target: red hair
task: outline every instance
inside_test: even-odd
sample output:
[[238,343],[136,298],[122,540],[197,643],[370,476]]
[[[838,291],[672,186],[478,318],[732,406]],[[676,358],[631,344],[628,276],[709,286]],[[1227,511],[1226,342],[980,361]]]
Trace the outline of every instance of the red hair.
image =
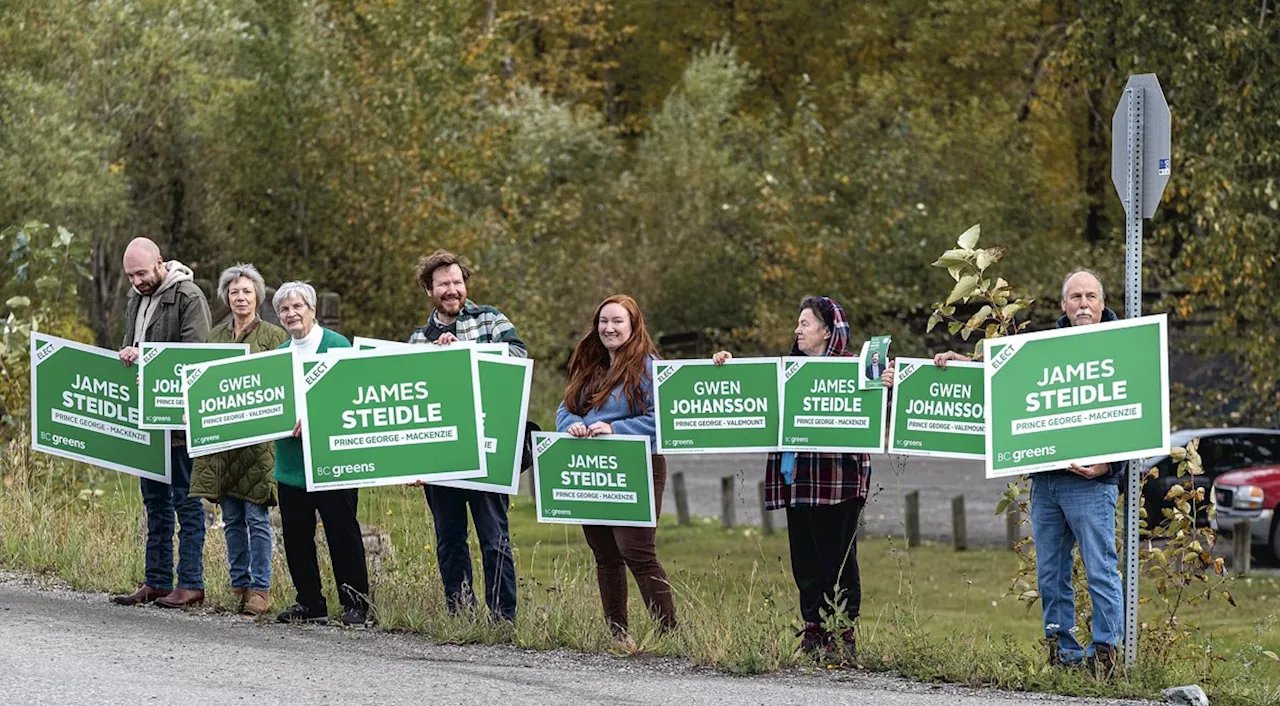
[[[648,403],[642,385],[643,378],[649,374],[648,358],[657,356],[657,350],[646,329],[643,316],[635,300],[628,295],[613,295],[604,300],[595,311],[592,328],[576,345],[569,364],[569,382],[563,399],[567,411],[580,416],[606,404],[614,389],[621,385],[632,410],[644,411]],[[598,324],[602,309],[608,304],[618,304],[627,310],[631,320],[632,334],[629,340],[616,351],[612,366],[608,351],[599,337]]]

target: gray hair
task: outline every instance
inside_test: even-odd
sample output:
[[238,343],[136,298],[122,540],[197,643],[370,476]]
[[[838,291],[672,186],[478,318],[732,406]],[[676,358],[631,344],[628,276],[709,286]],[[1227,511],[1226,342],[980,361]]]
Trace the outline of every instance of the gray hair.
[[299,297],[314,311],[316,307],[317,297],[315,289],[305,281],[291,281],[280,284],[273,298],[273,308],[278,312],[281,303],[292,297]]
[[1106,297],[1101,278],[1096,272],[1088,268],[1078,267],[1070,272],[1063,281],[1061,299],[1064,303],[1067,298],[1067,292],[1068,284],[1072,277],[1081,273],[1090,275],[1098,282],[1099,288],[1099,295],[1105,303]]
[[254,265],[246,263],[238,263],[222,271],[219,278],[217,294],[224,304],[230,306],[228,291],[231,284],[241,277],[246,278],[252,283],[255,293],[257,306],[261,306],[264,301],[265,293],[265,281]]

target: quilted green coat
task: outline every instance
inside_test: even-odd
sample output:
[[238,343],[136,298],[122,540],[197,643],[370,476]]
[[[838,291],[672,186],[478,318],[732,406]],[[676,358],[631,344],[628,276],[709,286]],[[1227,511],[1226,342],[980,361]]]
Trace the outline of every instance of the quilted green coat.
[[[215,502],[224,497],[239,499],[260,505],[271,506],[277,504],[277,490],[273,472],[275,461],[275,445],[271,441],[195,458],[194,460],[189,495],[208,499]],[[208,338],[209,343],[247,343],[250,347],[250,354],[273,350],[288,340],[288,334],[280,327],[260,319],[248,330],[236,338],[231,321],[211,329]]]

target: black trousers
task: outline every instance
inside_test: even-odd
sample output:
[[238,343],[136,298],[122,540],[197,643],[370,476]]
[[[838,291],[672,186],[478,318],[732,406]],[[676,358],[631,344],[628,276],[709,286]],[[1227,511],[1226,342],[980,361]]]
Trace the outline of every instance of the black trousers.
[[357,517],[358,489],[350,489],[310,492],[281,483],[278,487],[279,503],[287,564],[297,592],[297,603],[312,610],[327,612],[327,603],[323,594],[315,540],[316,516],[318,511],[324,527],[340,601],[344,608],[367,609],[369,586],[364,547]]
[[468,546],[468,506],[476,529],[485,581],[485,602],[492,615],[497,619],[514,620],[517,606],[517,582],[508,525],[509,496],[498,493],[426,484],[423,490],[432,515],[436,536],[438,563],[449,611],[453,613],[475,604],[473,569]]
[[858,520],[865,503],[863,499],[853,499],[834,505],[810,506],[791,506],[786,508],[792,571],[800,596],[801,615],[806,622],[820,623],[841,599],[845,600],[844,612],[851,621],[860,615],[861,591],[856,542]]

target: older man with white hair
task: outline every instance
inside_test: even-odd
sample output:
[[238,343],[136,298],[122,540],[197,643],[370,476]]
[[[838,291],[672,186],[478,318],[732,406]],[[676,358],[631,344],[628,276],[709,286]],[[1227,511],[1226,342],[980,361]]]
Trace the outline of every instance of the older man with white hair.
[[[1066,469],[1032,475],[1030,516],[1037,555],[1037,576],[1051,664],[1069,666],[1086,660],[1095,664],[1099,671],[1110,672],[1116,665],[1117,648],[1123,637],[1123,603],[1116,538],[1115,514],[1124,462],[1083,466],[1072,464]],[[1069,273],[1062,285],[1061,315],[1055,324],[1058,329],[1115,321],[1118,316],[1105,305],[1105,295],[1099,275],[1089,269],[1079,268]],[[1073,578],[1073,546],[1079,545],[1092,604],[1091,643],[1084,649],[1077,639]]]
[[[141,478],[141,488],[147,520],[147,534],[145,554],[145,581],[134,593],[112,596],[113,601],[122,605],[137,605],[155,602],[160,606],[174,608],[200,604],[204,597],[203,569],[204,515],[200,499],[188,495],[192,465],[183,431],[171,432],[171,484]],[[127,245],[122,264],[130,283],[123,346],[118,355],[123,365],[131,366],[139,359],[141,343],[175,342],[204,343],[210,329],[210,313],[205,295],[194,282],[192,271],[178,260],[164,261],[158,246],[148,238],[136,238]],[[176,590],[173,543],[176,514],[179,542]]]
[[[1032,474],[1030,518],[1036,550],[1037,580],[1042,606],[1049,663],[1054,666],[1076,666],[1088,663],[1101,673],[1110,673],[1116,667],[1117,649],[1123,637],[1123,605],[1116,537],[1115,515],[1125,462],[1084,466],[1072,463],[1065,469]],[[1094,271],[1078,267],[1064,278],[1060,305],[1063,313],[1056,322],[1057,329],[1115,321],[1118,316],[1105,305],[1105,293],[1099,276]],[[1084,648],[1077,638],[1074,592],[1072,581],[1074,562],[1073,548],[1078,544],[1092,603],[1091,643]],[[935,364],[945,369],[948,360],[969,360],[965,355],[950,351],[935,355]],[[896,366],[891,363],[882,379],[891,388]]]
[[[338,595],[343,608],[341,623],[351,626],[363,625],[369,620],[369,584],[364,548],[357,516],[358,488],[307,492],[300,422],[295,428],[293,438],[277,440],[274,473],[278,486],[278,499],[287,564],[296,590],[296,604],[278,615],[277,620],[284,623],[328,623],[327,602],[323,594],[315,542],[316,514],[320,515],[329,548]],[[306,282],[285,282],[276,292],[273,303],[281,323],[291,338],[280,348],[292,350],[295,356],[306,357],[333,349],[351,347],[342,335],[322,327],[316,321],[316,291]]]

